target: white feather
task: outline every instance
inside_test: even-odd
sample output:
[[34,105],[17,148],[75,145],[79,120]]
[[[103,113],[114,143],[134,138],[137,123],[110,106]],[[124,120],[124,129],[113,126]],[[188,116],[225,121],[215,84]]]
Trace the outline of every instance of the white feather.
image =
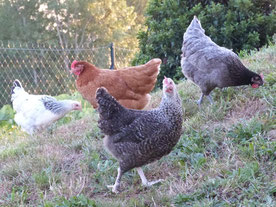
[[61,118],[70,111],[75,109],[74,105],[81,103],[74,101],[67,100],[69,101],[63,101],[64,105],[61,113],[55,113],[50,110],[45,108],[45,106],[43,102],[43,98],[50,98],[58,102],[52,97],[44,95],[33,95],[29,94],[21,87],[15,87],[13,90],[12,99],[11,97],[13,107],[16,112],[14,119],[17,124],[25,131],[30,134],[40,131],[44,129],[54,122]]

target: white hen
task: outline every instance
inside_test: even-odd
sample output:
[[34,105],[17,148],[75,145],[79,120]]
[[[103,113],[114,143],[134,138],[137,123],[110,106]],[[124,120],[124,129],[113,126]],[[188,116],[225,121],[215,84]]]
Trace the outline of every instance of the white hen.
[[21,128],[29,134],[32,134],[36,132],[44,129],[54,122],[66,115],[69,112],[73,110],[81,110],[81,105],[79,102],[71,100],[64,100],[58,101],[53,97],[45,95],[32,95],[26,92],[22,86],[19,80],[15,80],[12,88],[11,95],[11,99],[13,107],[16,112],[14,120],[17,124],[21,126]]

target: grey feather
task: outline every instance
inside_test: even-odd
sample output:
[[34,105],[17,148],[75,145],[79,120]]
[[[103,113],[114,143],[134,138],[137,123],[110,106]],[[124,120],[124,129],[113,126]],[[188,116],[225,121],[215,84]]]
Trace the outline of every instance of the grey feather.
[[200,23],[198,19],[195,16],[184,34],[183,38],[182,53],[181,65],[184,76],[191,80],[200,87],[203,95],[208,95],[215,87],[224,88],[222,87],[235,86],[246,85],[251,84],[251,78],[259,75],[247,69],[242,63],[237,55],[229,49],[219,46],[215,43],[207,36],[206,37],[205,32]]
[[43,96],[41,99],[42,102],[45,108],[46,109],[50,111],[55,114],[63,114],[65,112],[65,108],[63,106],[62,102],[58,101],[53,97],[49,96]]

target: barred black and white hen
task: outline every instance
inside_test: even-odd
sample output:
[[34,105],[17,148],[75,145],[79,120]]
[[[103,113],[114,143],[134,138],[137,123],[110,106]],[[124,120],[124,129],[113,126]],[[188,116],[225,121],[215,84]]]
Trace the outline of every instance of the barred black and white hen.
[[17,124],[25,131],[29,134],[32,134],[36,132],[44,129],[54,122],[66,115],[69,112],[73,110],[81,110],[81,105],[79,102],[71,100],[64,100],[58,101],[53,97],[45,95],[32,95],[26,92],[22,86],[19,80],[15,80],[11,92],[11,100],[13,107],[16,112],[14,119]]
[[178,141],[181,135],[183,117],[182,104],[175,85],[171,79],[165,77],[163,81],[163,95],[162,100],[158,108],[146,111],[128,109],[122,106],[107,92],[105,88],[100,88],[97,90],[96,97],[99,106],[98,110],[100,117],[98,123],[101,130],[105,135],[104,144],[107,149],[119,162],[118,174],[115,184],[111,186],[113,192],[117,193],[119,188],[121,177],[124,173],[136,167],[139,175],[140,175],[143,185],[150,186],[161,181],[160,180],[149,182],[144,175],[141,166],[145,165],[159,159],[164,156],[170,153]]

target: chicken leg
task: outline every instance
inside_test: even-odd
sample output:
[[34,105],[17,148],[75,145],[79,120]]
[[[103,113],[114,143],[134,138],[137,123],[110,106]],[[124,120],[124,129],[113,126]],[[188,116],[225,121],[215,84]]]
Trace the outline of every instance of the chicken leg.
[[203,92],[200,98],[197,102],[198,105],[200,106],[203,100],[204,95]]
[[[197,102],[198,105],[200,106],[203,100],[204,95],[205,96],[202,92],[202,94],[200,98]],[[210,94],[208,95],[206,95],[207,98],[212,105],[214,103]]]
[[118,171],[118,172],[116,180],[114,185],[107,185],[108,188],[112,188],[112,192],[115,193],[119,193],[119,190],[121,178],[123,173],[122,172],[119,166]]
[[142,181],[142,184],[147,187],[149,187],[157,183],[164,181],[165,180],[161,179],[154,181],[149,182],[146,178],[143,171],[141,167],[139,167],[138,166],[137,171]]

